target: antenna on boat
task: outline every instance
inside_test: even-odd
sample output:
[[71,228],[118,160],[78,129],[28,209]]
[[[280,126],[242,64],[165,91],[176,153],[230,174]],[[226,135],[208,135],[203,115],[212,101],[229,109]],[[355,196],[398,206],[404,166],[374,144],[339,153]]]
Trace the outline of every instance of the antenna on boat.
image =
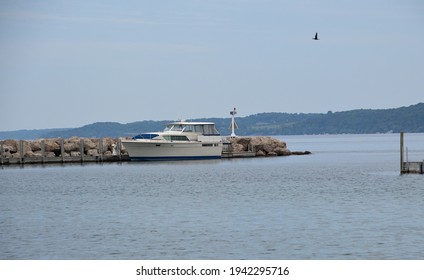
[[235,121],[235,116],[237,113],[236,108],[234,108],[230,113],[232,117],[231,126],[232,134],[231,132],[231,137],[236,137],[235,131],[236,127],[238,130],[238,127]]

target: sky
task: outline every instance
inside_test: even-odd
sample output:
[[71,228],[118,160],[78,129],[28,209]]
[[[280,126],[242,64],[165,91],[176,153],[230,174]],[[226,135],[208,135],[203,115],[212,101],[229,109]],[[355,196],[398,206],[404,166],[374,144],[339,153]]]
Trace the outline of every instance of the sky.
[[[65,128],[77,127],[96,122],[110,121],[124,123],[146,120],[169,120],[218,117],[230,117],[231,108],[237,107],[239,117],[264,112],[321,113],[360,109],[374,109],[395,108],[424,102],[424,1],[416,0],[170,0],[153,1],[143,0],[124,1],[0,0],[0,132],[24,129]],[[320,41],[312,40],[317,31]]]

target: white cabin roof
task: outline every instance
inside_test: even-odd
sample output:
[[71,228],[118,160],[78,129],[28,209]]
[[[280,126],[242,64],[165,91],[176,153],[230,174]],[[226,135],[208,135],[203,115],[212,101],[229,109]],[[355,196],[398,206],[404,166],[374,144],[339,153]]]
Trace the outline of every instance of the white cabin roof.
[[211,122],[197,122],[181,121],[175,121],[177,122],[173,122],[166,124],[169,125],[215,125],[215,123]]

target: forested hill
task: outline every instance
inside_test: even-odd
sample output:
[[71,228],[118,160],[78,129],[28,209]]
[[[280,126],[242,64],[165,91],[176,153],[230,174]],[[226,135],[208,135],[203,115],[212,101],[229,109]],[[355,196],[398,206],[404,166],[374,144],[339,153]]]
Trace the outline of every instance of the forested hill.
[[[237,135],[293,135],[316,134],[359,134],[396,132],[424,132],[424,102],[406,107],[376,110],[372,109],[363,109],[339,112],[329,112],[325,114],[309,113],[294,114],[284,113],[263,113],[242,117],[237,117],[236,121],[239,128],[236,132]],[[66,138],[74,136],[85,137],[119,137],[132,136],[142,132],[161,131],[168,121],[141,121],[132,123],[124,124],[112,122],[101,122],[88,125],[79,128],[65,129],[33,130],[24,130],[8,132],[0,132],[0,139],[28,139],[61,137]],[[215,122],[222,135],[230,135],[230,118],[204,118],[191,121],[208,121]]]

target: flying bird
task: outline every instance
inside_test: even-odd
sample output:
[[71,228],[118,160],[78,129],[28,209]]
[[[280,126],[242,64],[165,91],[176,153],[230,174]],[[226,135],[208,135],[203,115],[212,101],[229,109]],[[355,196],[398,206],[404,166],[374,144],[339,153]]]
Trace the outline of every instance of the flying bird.
[[314,40],[319,40],[318,35],[318,34],[316,31],[315,37],[311,38]]

